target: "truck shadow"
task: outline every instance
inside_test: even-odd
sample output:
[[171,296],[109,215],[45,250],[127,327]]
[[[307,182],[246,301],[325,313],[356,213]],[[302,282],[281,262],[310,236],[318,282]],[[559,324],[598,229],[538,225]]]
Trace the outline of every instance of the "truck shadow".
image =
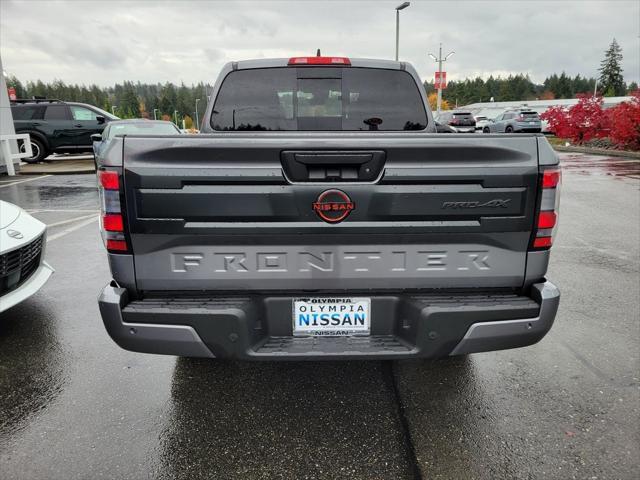
[[408,457],[393,388],[387,380],[383,362],[303,362],[259,363],[199,360],[181,358],[176,362],[171,393],[173,403],[168,421],[161,437],[161,460],[153,478],[369,478],[374,471],[376,478],[414,478],[412,460]]
[[[433,377],[443,371],[457,379],[440,393],[450,388],[450,395],[442,400],[440,415],[450,410],[456,411],[461,399],[468,391],[459,387],[473,381],[471,360],[464,359],[429,362],[308,362],[258,363],[202,360],[179,358],[176,363],[171,391],[173,404],[161,438],[161,460],[153,476],[159,478],[416,478],[416,460],[408,430],[414,435],[410,422],[408,429],[404,410],[410,408],[402,397],[404,390],[414,388],[405,382],[419,382],[419,376]],[[411,396],[410,403],[427,400]],[[419,394],[428,396],[429,392],[422,389]]]

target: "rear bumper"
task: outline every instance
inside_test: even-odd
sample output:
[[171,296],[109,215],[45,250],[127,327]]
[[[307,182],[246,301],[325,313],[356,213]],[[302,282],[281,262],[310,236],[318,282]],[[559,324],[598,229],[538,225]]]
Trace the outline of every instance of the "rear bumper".
[[529,133],[540,133],[541,131],[541,127],[539,126],[518,125],[517,125],[516,125],[514,129],[516,132]]
[[138,352],[197,357],[269,360],[358,359],[431,358],[527,346],[539,341],[551,329],[559,303],[559,291],[551,282],[535,283],[526,296],[509,293],[486,292],[482,293],[369,294],[372,300],[372,331],[369,337],[292,337],[291,296],[214,297],[192,296],[166,297],[129,301],[127,290],[111,285],[106,286],[99,298],[100,311],[107,331],[114,341],[124,349]]

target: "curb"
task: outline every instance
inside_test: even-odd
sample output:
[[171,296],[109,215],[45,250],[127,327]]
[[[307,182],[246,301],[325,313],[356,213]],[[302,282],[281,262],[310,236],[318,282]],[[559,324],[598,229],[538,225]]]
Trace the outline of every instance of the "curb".
[[94,173],[95,171],[93,160],[88,160],[84,161],[73,161],[73,165],[71,161],[58,162],[52,161],[44,163],[20,165],[19,174],[24,176],[31,175],[40,175],[44,174],[49,175],[64,175],[83,174]]

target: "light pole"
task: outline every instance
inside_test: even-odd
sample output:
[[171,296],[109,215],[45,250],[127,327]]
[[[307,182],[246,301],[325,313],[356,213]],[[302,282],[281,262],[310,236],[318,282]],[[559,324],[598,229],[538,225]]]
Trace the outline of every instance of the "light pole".
[[395,60],[398,61],[399,57],[399,14],[400,10],[402,10],[410,6],[410,2],[405,2],[400,5],[396,7],[396,39],[395,56]]
[[198,98],[196,99],[195,100],[195,122],[194,127],[195,129],[199,129],[198,109],[198,102],[201,100]]
[[440,43],[439,48],[439,55],[437,58],[431,53],[427,54],[435,61],[438,62],[438,69],[439,85],[437,97],[437,112],[439,113],[441,112],[442,90],[442,63],[452,56],[456,52],[452,51],[443,58],[442,57],[442,43]]
[[176,110],[174,110],[174,118],[176,126],[178,126],[177,113],[179,112]]
[[113,104],[111,108],[112,112],[112,115],[116,116],[115,115],[115,109],[118,107],[114,105]]
[[160,110],[156,108],[153,109],[154,120],[157,120],[157,112]]

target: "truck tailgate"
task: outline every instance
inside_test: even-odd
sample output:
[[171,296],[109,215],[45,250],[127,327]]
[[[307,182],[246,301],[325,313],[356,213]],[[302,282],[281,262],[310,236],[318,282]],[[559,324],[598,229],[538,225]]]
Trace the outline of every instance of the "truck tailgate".
[[[265,133],[123,138],[123,155],[126,216],[139,289],[148,291],[337,290],[519,287],[523,284],[527,251],[534,221],[538,179],[537,141],[535,136],[441,135],[409,133]],[[347,195],[355,207],[341,223],[324,222],[312,208],[322,193],[337,188]],[[376,158],[371,171],[354,174],[359,158]]]

